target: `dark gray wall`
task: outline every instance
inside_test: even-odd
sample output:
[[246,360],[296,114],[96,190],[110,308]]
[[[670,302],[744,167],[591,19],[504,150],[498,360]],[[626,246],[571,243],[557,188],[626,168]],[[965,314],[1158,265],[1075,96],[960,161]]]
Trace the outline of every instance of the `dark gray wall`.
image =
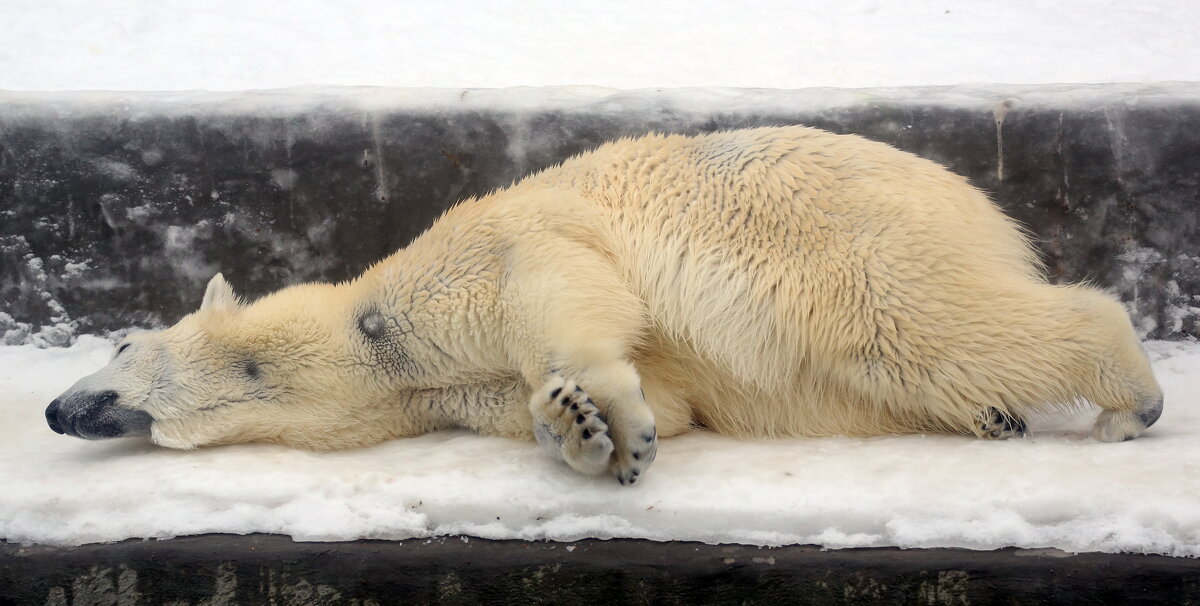
[[297,543],[278,535],[207,535],[160,541],[133,540],[115,544],[66,547],[0,545],[0,603],[25,605],[110,604],[121,606],[148,604],[342,605],[353,606],[400,604],[679,604],[779,605],[784,604],[934,604],[938,605],[1089,604],[1194,604],[1200,601],[1200,560],[1149,555],[1092,553],[1072,555],[1053,549],[978,551],[958,549],[851,549],[826,551],[814,546],[759,547],[634,540],[585,540],[569,544],[451,537],[430,540]]
[[658,131],[691,133],[748,126],[800,123],[884,141],[945,165],[968,177],[1035,233],[1056,281],[1090,280],[1111,289],[1128,302],[1136,324],[1150,337],[1200,336],[1200,85],[1162,84],[1077,87],[982,87],[809,91],[719,90],[614,92],[585,89],[523,89],[499,91],[323,89],[221,94],[0,93],[0,313],[0,336],[17,342],[40,330],[40,343],[63,343],[72,333],[169,324],[197,306],[205,281],[219,270],[245,295],[256,296],[298,281],[347,279],[413,238],[450,204],[493,189],[615,137]]

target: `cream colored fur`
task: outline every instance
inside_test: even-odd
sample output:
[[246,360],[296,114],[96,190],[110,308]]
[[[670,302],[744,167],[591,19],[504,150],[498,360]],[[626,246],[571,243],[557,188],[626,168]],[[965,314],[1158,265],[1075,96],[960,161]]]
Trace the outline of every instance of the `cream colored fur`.
[[[938,165],[876,142],[800,127],[733,131],[694,137],[658,135],[612,142],[493,194],[455,206],[414,242],[345,285],[296,285],[244,306],[219,276],[210,285],[203,308],[166,331],[130,337],[133,347],[111,372],[123,399],[153,415],[153,439],[172,447],[257,440],[321,449],[352,447],[453,426],[528,440],[539,427],[549,430],[548,447],[577,469],[590,473],[604,470],[632,482],[653,457],[653,435],[672,436],[699,424],[736,437],[867,435],[933,431],[980,435],[979,418],[991,407],[1018,418],[1034,411],[1089,400],[1105,410],[1095,434],[1110,441],[1134,437],[1157,417],[1162,395],[1121,304],[1092,287],[1047,285],[1025,236],[982,193]],[[596,405],[584,419],[609,428],[612,450],[580,461],[570,405]],[[575,399],[548,395],[570,380]]]

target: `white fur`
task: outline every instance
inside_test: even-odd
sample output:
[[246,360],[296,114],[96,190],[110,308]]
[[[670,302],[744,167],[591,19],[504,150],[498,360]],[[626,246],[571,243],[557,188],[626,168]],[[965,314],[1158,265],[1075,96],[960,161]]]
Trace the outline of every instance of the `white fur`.
[[[608,470],[624,481],[648,466],[654,437],[678,434],[697,424],[740,437],[859,435],[936,431],[972,434],[988,407],[1018,417],[1039,409],[1091,401],[1106,411],[1096,434],[1103,439],[1126,439],[1145,429],[1136,416],[1161,401],[1161,393],[1121,305],[1095,288],[1047,285],[1025,236],[984,195],[938,165],[878,143],[801,127],[733,131],[695,137],[658,135],[612,142],[493,194],[455,206],[413,243],[345,285],[298,285],[243,306],[219,274],[210,285],[201,309],[164,332],[136,336],[130,360],[156,359],[121,367],[128,378],[109,380],[155,418],[153,437],[167,447],[264,439],[309,448],[344,448],[456,425],[493,435],[533,438],[535,410],[546,412],[543,389],[556,381],[575,381],[594,399],[615,444]],[[260,378],[246,376],[246,364],[256,364]]]

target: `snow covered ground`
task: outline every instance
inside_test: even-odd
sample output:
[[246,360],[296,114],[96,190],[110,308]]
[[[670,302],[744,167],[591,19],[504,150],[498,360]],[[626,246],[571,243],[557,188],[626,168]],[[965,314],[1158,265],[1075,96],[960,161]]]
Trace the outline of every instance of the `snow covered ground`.
[[[997,443],[945,436],[762,441],[748,444],[702,432],[663,441],[654,469],[635,487],[580,477],[542,455],[534,445],[450,431],[349,452],[318,454],[267,446],[222,447],[189,452],[167,451],[140,440],[88,442],[55,435],[41,415],[51,398],[107,360],[112,344],[86,335],[70,348],[0,347],[0,536],[12,541],[65,544],[215,532],[275,532],[303,540],[374,538],[404,539],[458,533],[481,537],[570,540],[585,537],[636,537],[764,544],[815,543],[831,547],[898,545],[904,547],[1056,547],[1071,551],[1127,551],[1200,556],[1200,343],[1149,343],[1167,398],[1163,419],[1142,439],[1122,444],[1098,444],[1087,437],[1092,413],[1031,420],[1031,438]],[[6,4],[0,47],[0,90],[261,90],[308,84],[465,88],[562,85],[637,88],[710,86],[787,88],[901,86],[988,82],[1014,83],[1200,81],[1200,2],[1088,0],[739,1],[698,3],[687,0],[584,2],[450,0],[434,3],[299,0],[283,5],[265,0],[46,1]],[[704,98],[719,104],[722,91],[712,90]]]
[[460,88],[563,85],[592,85],[621,88],[710,86],[792,88],[905,86],[987,82],[1028,83],[1200,80],[1200,3],[1193,0],[866,0],[824,1],[732,0],[711,3],[688,0],[623,0],[564,2],[545,0],[442,0],[438,2],[393,2],[385,0],[205,0],[110,0],[41,0],[37,2],[5,2],[0,40],[0,90],[239,90],[314,84]]
[[169,452],[137,439],[88,442],[53,434],[42,419],[45,405],[78,378],[105,364],[112,350],[109,341],[85,336],[70,348],[0,347],[0,425],[7,432],[0,448],[0,536],[12,541],[66,544],[214,532],[274,532],[312,541],[364,538],[404,539],[461,533],[477,537],[570,540],[586,537],[637,537],[759,544],[814,543],[832,547],[871,546],[996,548],[1002,546],[1055,547],[1070,551],[1124,551],[1200,556],[1200,343],[1149,342],[1148,347],[1167,396],[1164,416],[1143,438],[1118,445],[1093,442],[1088,435],[1092,413],[1032,420],[1032,437],[999,443],[947,436],[781,440],[745,443],[702,432],[662,441],[658,462],[639,485],[623,488],[610,479],[584,479],[543,455],[534,445],[458,432],[443,432],[354,451],[320,454],[256,445]]

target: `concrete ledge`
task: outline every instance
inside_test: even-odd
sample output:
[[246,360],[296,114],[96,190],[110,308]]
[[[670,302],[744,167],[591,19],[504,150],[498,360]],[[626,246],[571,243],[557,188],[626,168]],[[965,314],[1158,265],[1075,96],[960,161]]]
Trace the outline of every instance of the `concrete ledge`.
[[0,604],[306,604],[608,604],[617,603],[660,604],[956,604],[1195,603],[1200,600],[1200,560],[1141,555],[1088,554],[1070,555],[1054,550],[1005,549],[1000,551],[865,549],[823,551],[810,545],[775,548],[689,543],[657,543],[636,540],[584,541],[568,544],[497,541],[456,537],[398,542],[297,543],[278,535],[208,535],[161,541],[138,541],[65,548],[0,544]]
[[237,93],[0,93],[0,312],[0,337],[14,343],[40,330],[48,344],[63,343],[72,333],[169,324],[196,307],[205,281],[219,269],[246,295],[255,296],[301,281],[346,279],[410,240],[450,204],[488,191],[610,139],[656,131],[691,133],[748,126],[800,123],[876,139],[945,164],[992,194],[1009,212],[1035,232],[1054,280],[1089,280],[1112,289],[1127,302],[1141,331],[1154,338],[1200,335],[1200,84],[1168,83],[1151,85],[934,87],[905,89],[780,91],[711,89],[624,92],[584,88],[489,90],[308,89]]

